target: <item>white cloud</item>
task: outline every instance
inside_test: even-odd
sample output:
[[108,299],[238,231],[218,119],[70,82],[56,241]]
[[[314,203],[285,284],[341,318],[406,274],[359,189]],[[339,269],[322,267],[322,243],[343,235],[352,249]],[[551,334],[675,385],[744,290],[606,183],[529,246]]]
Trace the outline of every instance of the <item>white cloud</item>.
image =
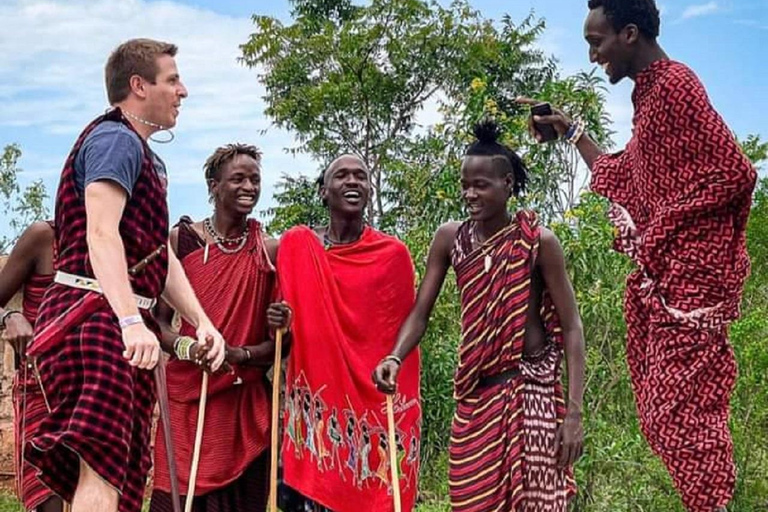
[[[314,172],[317,166],[309,157],[289,157],[282,152],[284,147],[293,145],[293,138],[285,132],[271,128],[266,136],[260,133],[271,126],[263,114],[263,87],[258,83],[256,70],[248,69],[238,62],[240,44],[246,42],[253,29],[250,19],[230,17],[171,1],[121,0],[1,0],[0,7],[3,30],[0,37],[0,142],[21,141],[26,178],[42,177],[53,186],[71,142],[88,121],[108,107],[103,82],[103,67],[111,50],[125,40],[136,37],[146,37],[173,42],[179,46],[177,61],[182,78],[191,95],[183,103],[174,143],[155,147],[168,165],[172,183],[203,185],[201,167],[206,157],[219,145],[236,141],[255,144],[264,150],[264,188],[270,190],[282,172]],[[38,141],[50,141],[56,147],[46,147]],[[21,134],[31,134],[26,142]]]
[[709,2],[705,4],[689,5],[684,11],[681,18],[684,20],[707,15],[712,14],[718,11],[719,9],[718,3],[714,1]]

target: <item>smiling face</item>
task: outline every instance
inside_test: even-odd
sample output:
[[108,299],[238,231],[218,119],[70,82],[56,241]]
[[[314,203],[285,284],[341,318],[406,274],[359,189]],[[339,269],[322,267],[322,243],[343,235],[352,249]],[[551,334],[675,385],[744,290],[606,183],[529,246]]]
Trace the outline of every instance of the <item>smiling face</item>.
[[590,62],[596,63],[602,67],[607,75],[610,83],[615,84],[619,82],[624,78],[632,75],[633,63],[638,47],[639,30],[635,24],[629,24],[617,32],[601,6],[589,11],[584,28],[584,35],[589,47],[589,54]]
[[349,216],[362,216],[364,210],[368,203],[371,193],[370,175],[368,169],[360,159],[354,156],[346,155],[335,160],[329,167],[325,173],[320,191],[321,198],[325,201],[331,212],[342,213]]
[[505,216],[507,212],[507,202],[511,196],[514,185],[514,179],[511,173],[505,167],[511,167],[505,157],[497,156],[465,156],[461,170],[461,195],[470,218],[475,221],[487,221],[498,216]]
[[220,168],[220,177],[209,179],[209,190],[215,202],[215,210],[228,210],[238,215],[246,216],[252,212],[260,196],[261,186],[261,171],[258,163],[252,156],[245,154],[237,154]]

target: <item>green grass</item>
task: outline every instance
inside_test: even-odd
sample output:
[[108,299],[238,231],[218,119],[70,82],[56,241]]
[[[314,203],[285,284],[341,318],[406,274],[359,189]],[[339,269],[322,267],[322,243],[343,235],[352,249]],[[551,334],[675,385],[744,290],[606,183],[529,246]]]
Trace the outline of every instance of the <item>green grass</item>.
[[0,512],[22,512],[23,510],[20,504],[13,495],[6,494],[0,494]]

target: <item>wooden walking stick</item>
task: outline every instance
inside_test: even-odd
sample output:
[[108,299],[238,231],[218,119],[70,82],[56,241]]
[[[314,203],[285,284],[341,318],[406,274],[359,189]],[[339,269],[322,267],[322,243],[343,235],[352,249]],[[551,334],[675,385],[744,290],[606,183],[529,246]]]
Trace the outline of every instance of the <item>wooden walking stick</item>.
[[193,504],[200,453],[205,419],[205,412],[207,400],[207,395],[209,376],[208,372],[203,371],[197,424],[195,441],[187,491],[185,503],[185,512],[191,512]]
[[386,396],[389,448],[389,452],[391,473],[394,504],[394,512],[401,512],[401,503],[399,477],[399,470],[397,460],[397,450],[395,430],[394,409],[392,395],[388,394]]
[[172,435],[171,431],[169,403],[164,359],[161,357],[153,371],[155,380],[158,404],[164,440],[166,444],[167,461],[169,470],[172,506],[173,512],[181,512],[178,476]]
[[277,484],[278,462],[278,429],[280,390],[280,382],[282,351],[282,341],[284,329],[278,329],[276,333],[272,389],[271,442],[270,483],[269,503],[268,512],[277,512]]

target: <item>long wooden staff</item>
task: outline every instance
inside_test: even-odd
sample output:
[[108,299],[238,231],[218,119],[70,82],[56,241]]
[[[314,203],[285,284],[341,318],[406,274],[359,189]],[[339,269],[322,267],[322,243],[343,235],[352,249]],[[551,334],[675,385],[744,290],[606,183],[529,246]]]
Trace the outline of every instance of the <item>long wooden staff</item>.
[[194,496],[196,484],[196,480],[199,462],[205,419],[205,413],[207,401],[207,395],[209,376],[208,372],[203,371],[197,424],[196,431],[195,441],[187,491],[185,505],[185,512],[191,512],[194,500]]
[[394,411],[392,395],[388,394],[386,396],[388,429],[389,447],[389,452],[393,494],[395,512],[401,512],[401,503],[399,477],[399,470],[397,460],[397,451],[395,430]]
[[281,363],[282,359],[282,341],[284,330],[278,328],[276,335],[273,374],[271,430],[271,452],[270,477],[269,512],[277,512],[277,484],[278,462],[278,439],[280,388]]
[[169,471],[171,491],[172,506],[173,512],[181,512],[178,478],[170,420],[170,415],[164,359],[161,357],[154,369],[153,373],[155,380],[157,397],[164,440],[166,445],[167,460]]

